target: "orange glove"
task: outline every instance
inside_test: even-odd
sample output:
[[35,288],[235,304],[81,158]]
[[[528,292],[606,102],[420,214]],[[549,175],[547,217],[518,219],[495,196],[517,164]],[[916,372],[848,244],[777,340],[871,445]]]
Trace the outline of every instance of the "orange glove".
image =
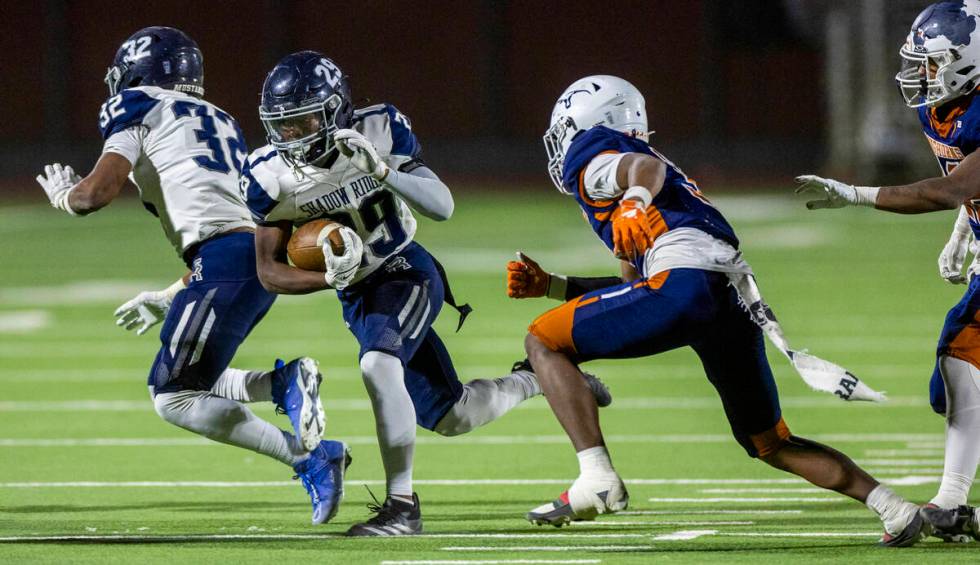
[[519,261],[510,261],[507,265],[507,295],[512,298],[528,298],[545,296],[549,287],[551,275],[543,270],[540,265],[522,253],[518,252]]
[[647,215],[642,202],[628,198],[620,201],[619,205],[612,215],[612,231],[615,256],[623,259],[632,260],[640,256],[652,245],[654,234],[650,219]]

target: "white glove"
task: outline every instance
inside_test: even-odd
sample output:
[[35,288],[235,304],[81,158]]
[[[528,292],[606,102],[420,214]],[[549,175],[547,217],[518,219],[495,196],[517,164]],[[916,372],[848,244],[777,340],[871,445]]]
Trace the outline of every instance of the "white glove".
[[325,279],[328,285],[337,290],[343,290],[350,284],[359,269],[364,250],[361,238],[351,229],[345,226],[335,227],[342,237],[345,249],[343,255],[335,255],[332,251],[329,238],[325,237],[322,248],[326,266]]
[[73,215],[77,215],[68,203],[70,191],[83,179],[74,172],[71,166],[62,167],[61,163],[55,163],[44,167],[44,175],[39,175],[35,178],[44,190],[52,206]]
[[334,141],[342,154],[349,159],[356,168],[378,180],[382,180],[387,176],[389,168],[380,158],[374,145],[362,134],[352,129],[342,129],[335,132],[333,136]]
[[961,207],[950,238],[939,256],[938,261],[940,276],[951,284],[967,284],[967,278],[962,271],[968,249],[973,241],[972,233],[965,207]]
[[132,299],[119,307],[114,314],[117,318],[116,325],[121,326],[126,330],[136,329],[137,335],[143,335],[150,328],[163,320],[176,294],[187,287],[182,278],[166,289],[160,291],[142,292]]
[[806,203],[807,209],[839,208],[849,205],[861,205],[874,207],[880,187],[858,187],[834,180],[811,175],[803,175],[795,178],[801,185],[795,190],[796,194],[811,192],[825,195],[826,199],[812,200]]

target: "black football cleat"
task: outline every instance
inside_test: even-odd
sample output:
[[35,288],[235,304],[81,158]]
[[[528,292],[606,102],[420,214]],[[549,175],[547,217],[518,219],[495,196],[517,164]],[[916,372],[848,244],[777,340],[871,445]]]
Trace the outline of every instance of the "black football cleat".
[[950,543],[965,543],[974,540],[980,540],[980,516],[975,508],[963,505],[950,509],[944,509],[932,504],[928,504],[921,509],[922,516],[933,528],[932,536],[936,537]]
[[393,536],[416,535],[422,533],[422,522],[419,499],[417,493],[413,493],[413,504],[389,497],[381,505],[375,498],[375,504],[369,504],[368,508],[377,514],[363,523],[355,524],[346,532],[347,536],[355,537],[376,536]]
[[[592,374],[580,371],[583,377],[591,391],[596,401],[597,406],[601,408],[609,406],[612,401],[612,396],[607,386],[596,376]],[[533,368],[526,357],[524,360],[514,363],[511,370],[512,372],[523,371],[534,373]]]

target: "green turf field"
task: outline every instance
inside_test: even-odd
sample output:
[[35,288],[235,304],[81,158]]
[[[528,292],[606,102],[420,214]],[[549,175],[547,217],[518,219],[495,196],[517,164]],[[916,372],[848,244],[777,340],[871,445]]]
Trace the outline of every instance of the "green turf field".
[[[156,337],[130,335],[115,327],[111,311],[138,290],[163,288],[183,272],[154,219],[129,200],[87,218],[71,218],[44,205],[0,207],[0,493],[0,562],[226,562],[467,563],[774,562],[841,560],[867,562],[974,561],[980,557],[977,545],[929,543],[907,551],[875,548],[880,524],[863,505],[816,489],[748,458],[730,436],[723,413],[692,352],[683,350],[644,360],[589,364],[611,387],[616,400],[601,416],[614,461],[630,486],[630,511],[560,530],[532,527],[521,518],[527,510],[558,495],[577,474],[576,458],[543,399],[535,399],[495,423],[466,436],[448,439],[420,430],[415,472],[427,536],[408,539],[345,539],[338,535],[368,515],[366,483],[382,496],[383,479],[370,408],[356,367],[356,343],[345,329],[332,294],[282,298],[238,353],[235,367],[268,368],[275,357],[316,356],[322,363],[329,436],[351,443],[354,457],[340,514],[328,526],[310,527],[308,498],[287,467],[240,449],[210,443],[158,420],[148,398],[144,378],[157,346]],[[935,265],[954,214],[902,217],[862,209],[808,212],[788,194],[717,198],[741,237],[745,254],[793,344],[840,363],[892,397],[888,405],[848,404],[808,390],[774,349],[770,350],[788,424],[796,434],[833,443],[909,498],[924,502],[935,492],[941,470],[943,422],[927,406],[927,385],[942,317],[963,291],[939,280]],[[503,295],[503,265],[520,248],[550,270],[579,274],[614,273],[615,264],[586,227],[574,203],[544,186],[491,199],[489,190],[460,194],[455,217],[446,224],[421,221],[418,239],[444,261],[458,295],[476,307],[463,332],[452,335],[456,315],[448,309],[437,323],[464,379],[501,375],[522,355],[521,342],[529,320],[555,303],[542,299],[514,302]],[[268,405],[255,405],[258,414],[288,426]]]

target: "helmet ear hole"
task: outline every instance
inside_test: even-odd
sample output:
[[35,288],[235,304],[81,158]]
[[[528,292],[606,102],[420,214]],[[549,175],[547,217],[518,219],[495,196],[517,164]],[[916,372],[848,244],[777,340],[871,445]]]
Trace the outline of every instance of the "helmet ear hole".
[[965,67],[957,71],[957,74],[963,75],[967,75],[973,72],[973,71],[976,67],[974,65],[970,65],[970,66]]

